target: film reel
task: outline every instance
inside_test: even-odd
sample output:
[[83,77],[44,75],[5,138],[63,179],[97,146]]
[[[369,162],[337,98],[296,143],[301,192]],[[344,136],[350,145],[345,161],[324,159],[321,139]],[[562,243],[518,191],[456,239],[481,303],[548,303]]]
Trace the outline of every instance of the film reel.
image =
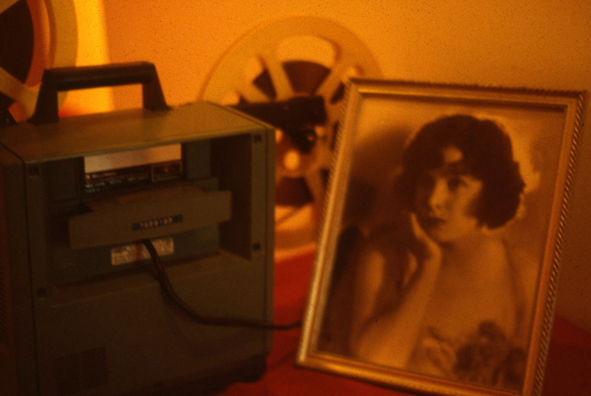
[[4,0],[0,5],[0,65],[0,106],[9,108],[14,118],[19,121],[29,118],[34,111],[43,71],[46,68],[75,65],[77,53],[77,19],[73,0]]
[[201,99],[228,105],[234,105],[248,112],[248,104],[274,102],[280,103],[295,98],[321,98],[325,116],[322,121],[313,125],[305,122],[288,131],[278,125],[276,163],[276,254],[289,254],[314,246],[330,167],[347,80],[352,77],[379,77],[381,73],[373,55],[355,35],[344,27],[326,19],[302,16],[279,19],[254,29],[236,42],[223,56],[213,69],[201,94]]

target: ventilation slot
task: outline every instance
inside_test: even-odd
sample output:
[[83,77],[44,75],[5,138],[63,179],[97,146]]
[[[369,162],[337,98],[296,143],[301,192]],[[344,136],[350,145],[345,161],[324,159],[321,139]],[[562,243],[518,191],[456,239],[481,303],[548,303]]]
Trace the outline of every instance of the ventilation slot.
[[103,385],[107,384],[106,359],[106,353],[105,348],[97,348],[80,353],[63,357],[56,360],[56,386],[57,394],[61,396],[71,395],[82,391],[99,387]]

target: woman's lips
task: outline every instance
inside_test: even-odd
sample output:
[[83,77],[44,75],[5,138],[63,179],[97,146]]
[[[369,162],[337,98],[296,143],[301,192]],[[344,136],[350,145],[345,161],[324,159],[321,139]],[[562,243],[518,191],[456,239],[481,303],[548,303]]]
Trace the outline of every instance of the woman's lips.
[[436,227],[442,225],[446,224],[446,220],[440,217],[432,216],[427,216],[424,221],[427,227]]

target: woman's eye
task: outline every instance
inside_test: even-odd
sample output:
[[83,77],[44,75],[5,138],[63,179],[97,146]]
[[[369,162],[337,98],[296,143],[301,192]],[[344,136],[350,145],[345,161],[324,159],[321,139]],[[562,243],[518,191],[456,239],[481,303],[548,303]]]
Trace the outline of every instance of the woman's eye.
[[451,190],[455,190],[462,186],[465,186],[465,182],[459,177],[453,177],[449,179],[448,180],[448,186]]

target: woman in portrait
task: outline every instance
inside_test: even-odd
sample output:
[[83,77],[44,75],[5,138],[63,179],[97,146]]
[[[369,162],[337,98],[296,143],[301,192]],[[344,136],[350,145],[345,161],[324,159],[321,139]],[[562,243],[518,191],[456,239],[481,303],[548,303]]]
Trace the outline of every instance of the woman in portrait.
[[438,119],[423,126],[408,143],[403,153],[402,170],[395,184],[396,203],[391,208],[403,208],[393,226],[373,232],[355,253],[351,318],[348,339],[348,353],[360,360],[376,364],[444,378],[519,390],[523,381],[532,301],[536,279],[524,273],[526,259],[507,245],[502,231],[518,212],[524,185],[509,136],[494,122],[467,115],[454,115]]

